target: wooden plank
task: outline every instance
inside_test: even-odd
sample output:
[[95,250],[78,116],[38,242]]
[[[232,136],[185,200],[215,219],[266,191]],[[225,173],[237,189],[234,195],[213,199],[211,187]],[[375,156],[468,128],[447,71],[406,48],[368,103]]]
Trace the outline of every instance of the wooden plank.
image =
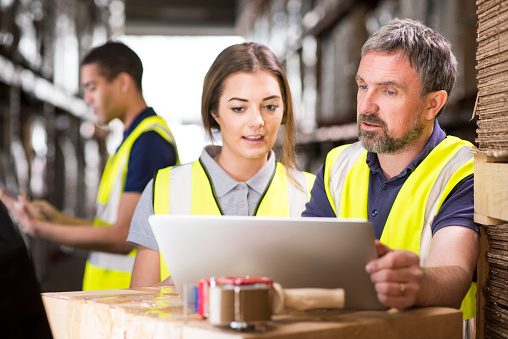
[[498,219],[475,213],[474,217],[474,221],[479,224],[486,225],[497,225],[501,224],[506,223],[506,221]]
[[508,220],[508,163],[501,163],[487,162],[490,158],[482,155],[475,154],[475,195],[474,199],[475,209],[475,213],[484,216],[502,220]]

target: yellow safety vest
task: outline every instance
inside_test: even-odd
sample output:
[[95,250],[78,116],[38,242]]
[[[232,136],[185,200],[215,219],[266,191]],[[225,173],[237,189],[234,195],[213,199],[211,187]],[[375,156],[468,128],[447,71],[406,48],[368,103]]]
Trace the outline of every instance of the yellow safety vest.
[[[419,255],[421,268],[426,266],[432,235],[431,226],[434,218],[450,192],[460,181],[473,173],[473,157],[470,151],[472,144],[468,142],[452,136],[448,137],[436,146],[407,179],[400,190],[389,213],[380,241],[392,248],[409,250]],[[324,178],[326,194],[338,218],[368,218],[368,191],[370,170],[366,162],[367,152],[358,142],[351,145],[340,146],[330,151],[325,162]],[[473,283],[462,303],[461,309],[464,319],[475,317],[476,309],[475,299],[476,283]],[[399,225],[406,225],[402,229]]]
[[[100,184],[96,202],[96,215],[92,225],[96,227],[112,226],[117,220],[118,211],[124,188],[132,145],[142,133],[149,131],[156,131],[166,140],[174,146],[178,163],[178,154],[173,136],[163,119],[158,116],[150,116],[141,122],[124,141],[116,153],[108,159]],[[86,265],[83,283],[83,290],[97,290],[129,288],[136,248],[127,255],[94,251],[90,252]]]
[[[201,215],[223,215],[215,193],[213,183],[204,167],[199,160],[191,163],[159,170],[154,181],[154,214]],[[260,216],[300,217],[310,196],[311,191],[315,178],[313,174],[290,169],[293,177],[300,184],[303,191],[290,182],[286,173],[285,167],[279,163],[277,163],[274,173],[259,201],[253,214]],[[161,282],[170,275],[161,254],[160,255]]]

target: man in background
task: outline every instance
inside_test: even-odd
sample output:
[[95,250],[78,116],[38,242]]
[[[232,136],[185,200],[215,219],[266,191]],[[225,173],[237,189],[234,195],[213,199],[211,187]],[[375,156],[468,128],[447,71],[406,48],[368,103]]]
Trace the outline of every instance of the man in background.
[[[23,193],[16,198],[11,197],[0,189],[0,198],[26,233],[32,236],[91,251],[86,264],[83,285],[84,290],[129,288],[135,253],[134,246],[126,241],[132,216],[143,189],[158,169],[174,165],[179,163],[177,148],[171,132],[162,118],[156,115],[152,108],[148,107],[142,95],[142,77],[143,69],[141,61],[134,51],[122,43],[116,42],[109,42],[92,50],[83,58],[81,65],[81,82],[84,89],[84,101],[91,106],[99,125],[105,125],[117,118],[124,124],[123,141],[114,154],[109,158],[102,176],[96,202],[96,214],[93,222],[64,214],[45,201],[29,202]],[[38,218],[42,214],[45,218]]]

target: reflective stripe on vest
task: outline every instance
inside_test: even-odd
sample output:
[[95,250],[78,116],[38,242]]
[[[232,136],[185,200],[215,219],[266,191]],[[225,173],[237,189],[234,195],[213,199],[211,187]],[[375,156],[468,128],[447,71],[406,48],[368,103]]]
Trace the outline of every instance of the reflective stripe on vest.
[[[154,185],[154,214],[215,215],[223,214],[216,198],[213,185],[205,169],[198,160],[194,162],[179,166],[172,167],[161,170],[157,173]],[[310,196],[310,191],[315,178],[312,174],[291,170],[293,177],[301,186],[303,191],[294,185],[290,184],[283,165],[278,162],[272,180],[261,198],[253,215],[300,217]]]
[[[168,168],[158,171],[154,183],[154,214],[217,215],[224,215],[214,191],[213,184],[203,165],[199,160],[192,163]],[[303,191],[293,185],[289,180],[283,165],[277,163],[272,179],[261,197],[253,215],[266,216],[285,216],[300,217],[310,196],[310,192],[315,178],[312,174],[291,170],[294,178],[301,186]],[[160,253],[160,263],[161,281],[168,277],[169,272]]]
[[179,162],[177,149],[172,134],[162,118],[158,116],[150,116],[142,121],[131,133],[124,141],[116,153],[109,157],[101,181],[97,197],[97,209],[95,224],[100,225],[110,225],[115,223],[127,173],[129,159],[132,146],[137,139],[143,132],[154,131],[158,133],[166,140],[174,146],[177,158],[177,165]]
[[[93,223],[95,227],[108,227],[112,225],[117,221],[118,211],[124,188],[128,168],[128,164],[132,146],[139,136],[143,133],[149,131],[154,131],[158,133],[166,140],[174,146],[176,153],[177,150],[173,136],[171,132],[162,118],[158,116],[150,116],[142,121],[123,142],[115,154],[109,157],[101,179],[96,204],[96,216]],[[127,255],[106,253],[104,252],[90,252],[88,262],[85,269],[85,275],[83,284],[84,290],[89,286],[93,286],[100,289],[102,285],[109,287],[113,285],[116,288],[128,288],[129,284],[125,276],[126,274],[130,275],[132,271],[136,249],[134,249]],[[111,284],[117,280],[118,281],[118,285]],[[114,273],[120,273],[117,279]],[[176,154],[178,164],[178,153]]]
[[[327,196],[331,202],[335,201],[340,202],[340,194],[343,190],[343,186],[345,181],[346,176],[350,173],[352,167],[356,164],[358,159],[362,156],[366,157],[366,152],[361,145],[360,142],[350,145],[341,146],[331,151],[327,156],[326,163],[332,164],[332,166],[325,167],[325,172],[324,182],[329,184],[325,185]],[[340,209],[338,208],[339,204],[332,203],[331,205],[336,215],[342,218],[349,217],[354,219],[354,216],[339,215]],[[358,218],[367,218],[366,214],[365,216],[358,216]],[[336,158],[340,155],[340,159]],[[328,167],[331,170],[326,170]]]
[[[464,178],[473,173],[473,163],[472,155],[470,152],[470,147],[461,147],[449,160],[439,174],[430,193],[426,204],[424,226],[420,242],[419,253],[422,267],[426,267],[426,264],[432,238],[432,230],[431,226],[434,218],[445,199],[453,188]],[[450,180],[454,175],[459,177],[455,180]],[[443,191],[442,187],[446,187]]]
[[[473,157],[470,151],[471,143],[449,135],[445,140],[438,144],[410,175],[400,190],[393,204],[385,225],[380,241],[392,248],[410,250],[420,255],[420,267],[426,267],[428,254],[432,237],[432,222],[449,193],[462,180],[473,173]],[[349,146],[342,146],[331,151],[325,163],[325,185],[330,204],[335,208],[337,217],[368,218],[368,191],[370,170],[366,162],[367,151],[358,142]],[[462,309],[465,317],[474,317],[474,308],[468,307]],[[472,295],[471,291],[476,288],[473,283],[468,298]],[[400,227],[401,224],[406,226],[403,231]]]

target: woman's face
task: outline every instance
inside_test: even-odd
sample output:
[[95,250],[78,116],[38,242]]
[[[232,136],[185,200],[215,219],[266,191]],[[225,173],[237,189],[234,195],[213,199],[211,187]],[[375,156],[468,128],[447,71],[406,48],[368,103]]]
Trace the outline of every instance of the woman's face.
[[266,70],[253,73],[236,73],[226,78],[222,95],[219,100],[218,112],[211,112],[214,118],[220,126],[223,143],[221,158],[228,157],[228,160],[238,161],[253,160],[263,163],[267,161],[267,155],[274,145],[283,116],[284,109],[282,96],[279,84],[276,77]]

